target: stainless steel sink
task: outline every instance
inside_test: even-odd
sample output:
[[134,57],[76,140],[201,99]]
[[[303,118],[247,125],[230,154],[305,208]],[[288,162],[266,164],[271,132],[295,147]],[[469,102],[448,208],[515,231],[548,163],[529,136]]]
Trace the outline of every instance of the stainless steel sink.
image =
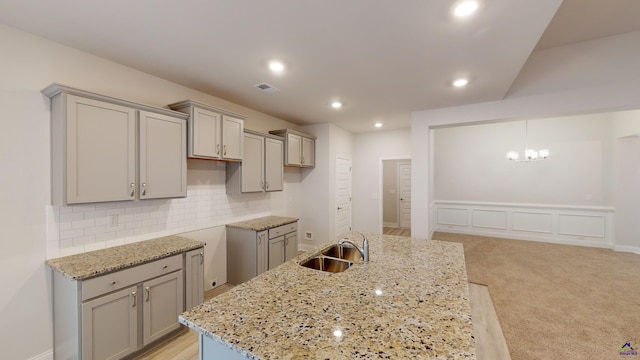
[[309,268],[322,271],[335,273],[344,271],[353,265],[353,262],[346,260],[323,256],[317,256],[309,259],[305,261],[300,263],[300,265]]
[[339,259],[343,259],[354,262],[364,260],[361,254],[354,246],[335,244],[330,247],[322,252],[321,254],[326,256]]

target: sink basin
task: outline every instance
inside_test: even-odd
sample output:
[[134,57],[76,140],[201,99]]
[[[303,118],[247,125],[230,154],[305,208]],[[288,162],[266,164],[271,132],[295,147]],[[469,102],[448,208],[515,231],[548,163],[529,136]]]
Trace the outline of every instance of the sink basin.
[[300,263],[300,265],[309,268],[323,271],[336,273],[344,271],[353,265],[353,262],[324,256],[317,256]]
[[343,259],[354,262],[355,261],[362,261],[363,257],[357,249],[352,246],[346,245],[335,244],[326,250],[322,252],[322,256],[323,255],[330,257],[339,259]]

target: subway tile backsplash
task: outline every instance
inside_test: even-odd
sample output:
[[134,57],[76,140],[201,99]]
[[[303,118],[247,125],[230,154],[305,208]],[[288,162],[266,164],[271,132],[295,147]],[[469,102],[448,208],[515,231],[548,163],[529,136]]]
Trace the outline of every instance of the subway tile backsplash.
[[243,220],[271,214],[271,194],[265,193],[246,194],[230,196],[226,194],[224,185],[204,188],[193,187],[188,189],[186,198],[169,199],[140,200],[129,202],[117,202],[47,207],[48,229],[47,258],[55,258],[149,239],[174,234],[223,225],[230,222]]

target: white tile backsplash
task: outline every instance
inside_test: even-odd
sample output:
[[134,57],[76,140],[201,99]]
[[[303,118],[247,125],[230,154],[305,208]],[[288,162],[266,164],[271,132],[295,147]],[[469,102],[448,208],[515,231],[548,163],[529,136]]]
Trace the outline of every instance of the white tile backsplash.
[[[49,221],[48,258],[64,256],[185,232],[198,230],[271,214],[271,194],[261,193],[227,196],[224,185],[215,185],[187,189],[187,198],[169,199],[140,200],[129,202],[117,202],[61,206],[52,206],[49,211]],[[117,215],[117,225],[111,225],[110,215]]]

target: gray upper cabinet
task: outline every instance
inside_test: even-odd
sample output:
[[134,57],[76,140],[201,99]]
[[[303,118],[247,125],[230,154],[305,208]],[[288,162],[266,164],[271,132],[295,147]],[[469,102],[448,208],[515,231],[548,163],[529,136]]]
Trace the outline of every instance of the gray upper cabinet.
[[188,146],[187,154],[189,158],[236,161],[243,159],[243,141],[244,119],[242,115],[237,114],[205,104],[190,100],[187,100],[168,105],[171,109],[189,114],[188,127]]
[[294,167],[315,167],[315,141],[316,137],[305,133],[289,129],[282,129],[270,131],[271,134],[277,135],[283,137],[285,140],[285,144],[284,165]]
[[139,152],[140,160],[140,199],[179,197],[185,197],[187,189],[186,166],[186,122],[182,119],[178,119],[168,116],[140,110],[139,128],[140,140],[140,148]]
[[43,90],[44,94],[51,98],[52,193],[52,202],[57,205],[170,197],[186,197],[186,115],[181,113],[130,102],[60,85],[54,84]]
[[244,130],[243,149],[244,153],[244,157],[241,163],[228,163],[226,171],[226,192],[229,194],[270,191],[283,191],[283,142],[280,137],[260,133],[249,130]]

